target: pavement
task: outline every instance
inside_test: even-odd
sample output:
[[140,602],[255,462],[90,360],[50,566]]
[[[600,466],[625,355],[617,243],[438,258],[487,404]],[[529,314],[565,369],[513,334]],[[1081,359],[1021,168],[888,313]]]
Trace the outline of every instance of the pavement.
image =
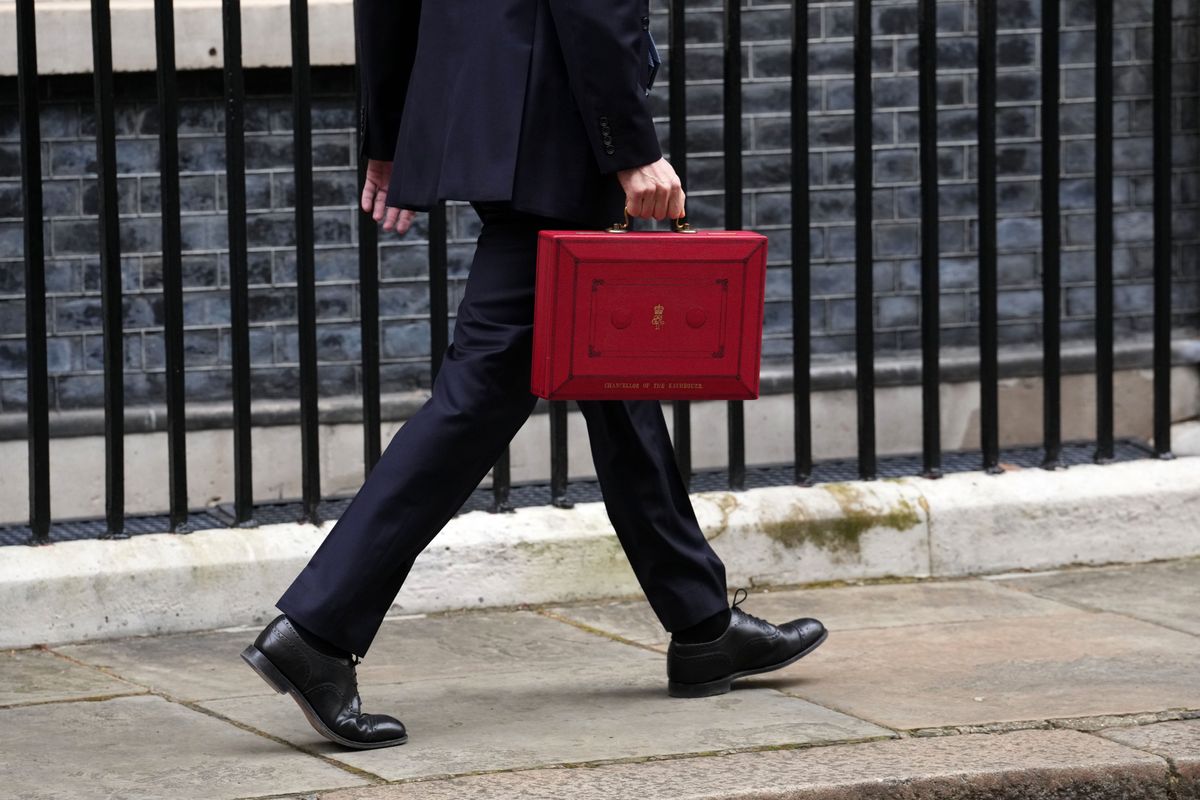
[[828,800],[858,798],[1036,798],[1181,800],[1200,797],[1200,558],[1117,567],[1086,568],[963,579],[754,589],[742,607],[774,621],[813,615],[825,621],[831,636],[817,652],[778,673],[741,680],[730,694],[692,701],[666,697],[664,661],[667,638],[639,598],[389,618],[358,670],[365,709],[397,714],[411,731],[407,745],[376,751],[345,751],[317,736],[290,699],[274,694],[237,656],[259,626],[0,651],[0,796],[18,798],[328,798],[332,800],[566,798],[573,800],[679,798]]

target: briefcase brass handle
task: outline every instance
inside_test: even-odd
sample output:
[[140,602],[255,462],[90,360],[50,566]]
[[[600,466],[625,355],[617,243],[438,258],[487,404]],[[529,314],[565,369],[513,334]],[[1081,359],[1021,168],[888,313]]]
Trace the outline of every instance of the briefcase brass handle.
[[[698,231],[692,227],[685,220],[685,218],[671,219],[672,230],[676,233],[692,234]],[[606,229],[608,233],[624,233],[628,232],[630,225],[630,218],[627,208],[624,211],[624,221],[615,223]]]

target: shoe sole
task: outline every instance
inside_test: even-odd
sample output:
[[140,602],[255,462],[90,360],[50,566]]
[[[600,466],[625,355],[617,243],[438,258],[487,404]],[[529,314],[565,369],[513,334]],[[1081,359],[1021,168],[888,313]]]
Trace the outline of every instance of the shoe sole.
[[300,708],[311,725],[321,736],[342,746],[353,749],[377,749],[404,744],[408,739],[407,734],[401,738],[375,742],[356,742],[338,735],[325,724],[294,684],[279,670],[261,650],[252,644],[242,650],[241,657],[276,693],[290,695]]
[[672,697],[687,698],[696,698],[713,696],[729,693],[732,681],[744,677],[778,670],[791,664],[813,651],[825,641],[829,631],[825,631],[817,640],[804,649],[785,660],[772,665],[736,672],[724,677],[704,683],[684,683],[668,681],[668,695]]

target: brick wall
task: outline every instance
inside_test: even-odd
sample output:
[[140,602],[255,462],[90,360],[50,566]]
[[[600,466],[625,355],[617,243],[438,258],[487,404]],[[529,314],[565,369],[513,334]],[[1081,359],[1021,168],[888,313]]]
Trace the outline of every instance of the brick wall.
[[[94,133],[88,77],[45,79],[42,118],[52,401],[60,409],[99,406],[102,388]],[[876,340],[883,354],[918,346],[919,304],[915,1],[877,2],[874,11]],[[852,9],[848,2],[808,3],[811,48],[809,99],[811,118],[813,345],[816,354],[838,359],[853,348]],[[251,341],[255,398],[295,397],[297,381],[289,78],[284,71],[262,70],[248,74],[247,125]],[[1008,0],[1000,3],[998,137],[1001,343],[1008,345],[1040,342],[1039,2]],[[189,398],[214,401],[229,397],[229,315],[220,74],[182,74],[181,147],[187,376]],[[353,86],[350,68],[315,70],[314,133],[316,255],[321,391],[326,396],[359,391]],[[772,250],[765,335],[768,358],[790,354],[789,246],[789,5],[755,3],[744,8],[745,225],[770,235]],[[164,395],[157,136],[153,75],[131,74],[117,76],[119,183],[125,299],[125,354],[128,403],[158,403]],[[941,172],[942,330],[947,347],[976,343],[975,28],[973,2],[939,2],[939,160]],[[1152,263],[1150,1],[1128,0],[1115,6],[1116,321],[1119,340],[1150,329]],[[1090,338],[1093,324],[1093,3],[1068,0],[1062,5],[1063,333],[1069,340]],[[1175,0],[1175,326],[1193,332],[1200,317],[1200,125],[1198,119],[1197,0]],[[384,391],[428,385],[428,293],[423,214],[408,237],[381,236],[381,327]],[[699,227],[721,226],[721,7],[689,5],[689,212]],[[21,410],[25,402],[19,163],[14,81],[7,79],[0,97],[0,412]],[[450,206],[450,307],[453,314],[469,264],[478,223],[468,206]],[[653,98],[666,147],[667,63]],[[666,4],[655,2],[654,32],[666,57]]]

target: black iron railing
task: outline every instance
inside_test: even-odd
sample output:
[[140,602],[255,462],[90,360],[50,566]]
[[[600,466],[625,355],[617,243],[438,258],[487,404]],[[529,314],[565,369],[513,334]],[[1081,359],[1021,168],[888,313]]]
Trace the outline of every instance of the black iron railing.
[[[49,417],[45,280],[34,0],[16,0],[21,168],[23,188],[28,400],[29,518],[33,542],[48,542],[50,523]],[[92,18],[105,390],[105,500],[107,536],[125,533],[121,254],[119,241],[111,32],[108,0],[91,0]],[[234,518],[239,525],[254,522],[245,171],[245,106],[239,0],[222,0],[234,471]],[[171,529],[183,530],[188,521],[177,111],[172,0],[155,0],[160,136],[167,430]],[[319,444],[308,13],[306,0],[291,0],[295,202],[300,379],[299,384],[303,516],[315,521],[321,500]],[[858,477],[869,480],[878,474],[874,407],[872,25],[871,0],[854,0],[855,311]],[[979,373],[981,390],[981,469],[999,470],[996,103],[997,97],[997,0],[978,0]],[[939,424],[939,302],[936,0],[914,0],[918,13],[921,332],[923,450],[919,473],[934,478],[943,470]],[[1042,464],[1050,469],[1063,463],[1060,340],[1059,0],[1042,0],[1042,246],[1044,433]],[[1172,19],[1170,0],[1153,0],[1153,137],[1154,229],[1153,421],[1155,453],[1170,456]],[[1111,0],[1096,2],[1096,382],[1097,420],[1095,461],[1113,459],[1113,17]],[[791,236],[795,440],[794,481],[802,485],[813,478],[811,387],[809,236]],[[359,228],[364,460],[368,472],[380,456],[379,268],[375,225],[365,215]],[[741,7],[727,0],[724,7],[724,214],[728,229],[743,227]],[[670,2],[669,153],[686,186],[688,168],[683,0]],[[429,218],[431,369],[436,374],[448,342],[446,206],[438,205]],[[791,148],[796,155],[808,152],[808,20],[806,4],[793,0]],[[567,405],[550,404],[550,504],[567,506]],[[745,426],[742,402],[728,403],[728,487],[746,486]],[[792,157],[792,231],[809,230],[809,159]],[[685,476],[692,476],[690,408],[686,402],[673,404],[676,457]],[[506,451],[493,471],[492,511],[510,508],[510,459]]]

